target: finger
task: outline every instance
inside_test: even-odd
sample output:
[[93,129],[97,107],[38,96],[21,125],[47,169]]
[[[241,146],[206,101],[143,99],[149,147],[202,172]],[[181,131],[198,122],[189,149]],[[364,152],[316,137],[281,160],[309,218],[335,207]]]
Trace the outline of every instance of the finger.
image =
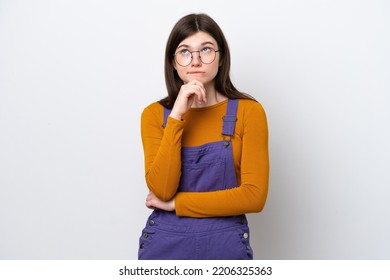
[[190,82],[189,85],[195,85],[199,87],[204,91],[205,91],[205,87],[204,87],[203,83],[197,80],[194,80]]
[[190,81],[189,84],[200,85],[198,86],[204,87],[203,83],[195,79],[195,80]]
[[206,90],[202,82],[195,80],[194,81],[194,82],[198,89],[200,94],[200,101],[202,101],[206,102]]
[[199,102],[207,102],[206,96],[206,92],[204,88],[199,86],[198,87],[198,98]]
[[186,87],[186,86],[189,87],[196,86],[204,90],[205,90],[205,88],[202,82],[195,80],[190,81],[189,83],[182,85]]
[[195,91],[202,92],[200,93],[204,93],[206,92],[205,88],[202,83],[196,81],[192,81],[192,82],[181,86],[181,92],[186,94],[187,96],[187,97],[191,94],[195,93]]
[[152,209],[153,210],[157,208],[152,205],[150,205],[146,203],[145,204],[148,209]]
[[153,203],[151,202],[153,201],[148,201],[144,203],[146,204],[145,205],[149,208],[150,207],[154,207]]
[[195,80],[195,85],[199,86],[200,87],[202,92],[205,94],[206,92],[206,90],[203,83],[199,81]]
[[187,93],[187,98],[194,94],[196,95],[199,102],[206,102],[206,92],[204,88],[198,85],[191,85],[186,89]]

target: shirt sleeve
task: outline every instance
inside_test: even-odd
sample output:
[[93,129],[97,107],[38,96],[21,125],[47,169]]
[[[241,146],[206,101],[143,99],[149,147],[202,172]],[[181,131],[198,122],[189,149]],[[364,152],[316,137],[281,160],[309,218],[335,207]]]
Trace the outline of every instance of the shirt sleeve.
[[163,118],[163,114],[162,105],[155,104],[146,108],[143,112],[141,118],[141,134],[144,151],[145,165],[145,178],[148,187],[160,200],[167,201],[174,197],[177,191],[179,185],[181,172],[181,139],[184,126],[184,122],[168,117],[167,123],[165,129],[162,128]]
[[268,129],[266,115],[262,107],[259,103],[255,103],[243,116],[243,126],[241,168],[240,172],[241,180],[240,186],[230,189],[211,192],[178,192],[175,198],[176,215],[180,216],[199,217],[228,216],[261,211],[265,204],[268,191],[269,165],[268,144]]

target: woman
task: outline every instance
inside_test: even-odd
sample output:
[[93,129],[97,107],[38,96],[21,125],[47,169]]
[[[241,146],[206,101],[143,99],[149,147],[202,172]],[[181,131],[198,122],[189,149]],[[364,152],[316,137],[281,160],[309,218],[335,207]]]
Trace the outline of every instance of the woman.
[[179,20],[174,27],[167,42],[165,57],[165,76],[168,93],[167,97],[146,107],[141,116],[141,131],[145,157],[146,182],[150,191],[146,200],[146,206],[154,210],[150,216],[140,238],[139,259],[253,259],[253,253],[249,243],[249,230],[245,213],[260,212],[263,208],[267,197],[269,165],[268,156],[268,134],[266,117],[262,106],[251,97],[238,91],[232,83],[229,76],[230,66],[230,54],[226,40],[220,28],[215,21],[205,14],[190,14]]

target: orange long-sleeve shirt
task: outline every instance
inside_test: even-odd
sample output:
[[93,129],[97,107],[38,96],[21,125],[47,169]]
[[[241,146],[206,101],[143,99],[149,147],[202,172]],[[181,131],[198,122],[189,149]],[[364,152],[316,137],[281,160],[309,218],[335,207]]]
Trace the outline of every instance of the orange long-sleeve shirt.
[[268,151],[268,130],[266,116],[261,104],[252,100],[241,99],[238,106],[237,119],[234,135],[231,139],[232,143],[234,162],[238,184],[236,188],[209,192],[177,192],[181,174],[181,146],[196,146],[211,142],[222,140],[222,117],[226,114],[227,100],[206,108],[191,108],[184,116],[182,121],[169,117],[165,129],[162,127],[163,119],[163,107],[158,103],[153,103],[144,109],[141,119],[141,133],[145,158],[145,175],[148,188],[159,198],[165,201],[169,200],[175,196],[176,215],[180,216],[199,217],[226,216],[255,212],[260,212],[264,207],[268,191],[269,164]]

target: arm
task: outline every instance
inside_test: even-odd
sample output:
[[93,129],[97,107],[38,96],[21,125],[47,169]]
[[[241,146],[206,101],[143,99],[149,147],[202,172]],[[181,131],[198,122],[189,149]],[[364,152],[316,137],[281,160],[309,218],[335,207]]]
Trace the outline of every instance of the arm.
[[243,117],[242,151],[241,156],[241,167],[240,171],[241,181],[241,185],[235,188],[231,189],[212,192],[203,192],[197,193],[181,192],[177,193],[174,202],[177,216],[203,217],[236,215],[245,213],[260,212],[264,207],[268,191],[269,164],[268,151],[268,130],[265,112],[259,103],[254,104]]
[[162,127],[163,115],[162,107],[156,107],[160,110],[151,110],[152,105],[144,110],[141,117],[141,133],[144,150],[145,164],[145,174],[146,182],[150,191],[154,194],[156,198],[162,201],[170,201],[176,193],[179,185],[181,172],[181,140],[184,127],[184,123],[181,119],[191,106],[195,98],[200,102],[206,102],[206,95],[203,84],[195,80],[182,86],[179,92],[164,130]]
[[162,128],[163,116],[162,107],[157,110],[152,110],[150,106],[143,111],[141,119],[141,133],[144,150],[145,164],[145,174],[146,182],[150,191],[154,193],[158,198],[164,201],[170,200],[175,194],[179,185],[181,165],[181,138],[184,125],[182,121],[175,120],[169,117],[165,129]]

